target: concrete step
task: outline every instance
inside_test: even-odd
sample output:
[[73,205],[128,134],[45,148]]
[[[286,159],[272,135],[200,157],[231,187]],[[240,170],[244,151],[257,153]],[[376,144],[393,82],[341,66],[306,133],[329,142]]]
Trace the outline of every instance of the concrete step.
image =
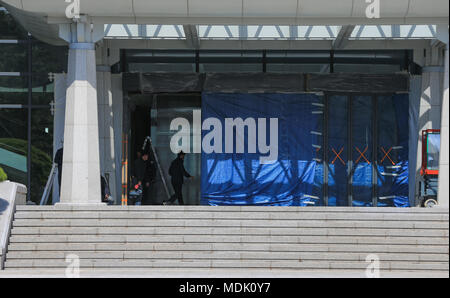
[[5,266],[7,270],[42,268],[67,268],[65,259],[68,254],[79,256],[81,268],[136,269],[143,268],[202,268],[312,270],[367,270],[366,257],[373,253],[380,258],[381,269],[385,271],[399,271],[448,272],[449,251],[448,242],[448,209],[385,208],[237,207],[182,206],[94,206],[18,206],[11,234]]
[[[366,270],[369,264],[364,261],[325,261],[315,260],[311,261],[257,260],[183,260],[118,260],[96,259],[91,259],[87,260],[80,260],[80,268],[107,268],[111,269],[118,268],[246,268],[295,269],[299,270],[314,269],[336,269],[359,270]],[[384,262],[380,262],[380,269],[389,271],[396,270],[429,270],[448,271],[448,263],[444,262],[415,262],[407,261],[403,262],[397,261],[388,261]],[[9,269],[20,268],[64,268],[68,266],[65,260],[54,259],[36,260],[30,260],[7,260],[5,267]]]
[[[130,259],[153,259],[160,260],[164,259],[171,260],[180,259],[178,260],[212,259],[219,260],[223,259],[246,260],[293,260],[297,261],[314,260],[321,260],[360,261],[366,261],[367,253],[339,252],[291,252],[247,251],[117,251],[113,250],[109,251],[82,251],[13,251],[8,254],[8,260],[21,259],[64,259],[71,254],[77,255],[81,259],[115,259],[119,260]],[[376,253],[382,262],[387,261],[436,262],[449,262],[448,254],[407,253],[406,253]]]
[[159,205],[153,206],[106,206],[100,205],[96,206],[76,205],[38,206],[21,205],[17,207],[17,211],[24,212],[44,212],[48,211],[55,212],[79,211],[88,212],[141,212],[145,213],[152,212],[158,212],[160,211],[165,213],[174,211],[179,212],[204,212],[208,213],[215,212],[257,212],[266,213],[268,212],[272,214],[280,212],[285,213],[303,213],[307,212],[318,213],[330,213],[334,214],[341,213],[347,214],[354,213],[368,213],[372,214],[383,213],[393,213],[398,215],[403,214],[448,214],[450,208],[435,207],[437,208],[406,208],[384,207],[377,208],[369,207],[306,207],[284,206],[191,206],[187,205],[183,206],[174,205],[170,206],[163,206]]
[[282,228],[252,227],[254,228],[228,227],[166,227],[100,227],[30,227],[14,227],[12,230],[12,235],[95,235],[103,234],[112,235],[118,234],[135,235],[265,235],[269,236],[274,235],[283,235],[304,236],[308,235],[323,236],[368,236],[375,237],[379,236],[390,237],[448,237],[448,230],[435,230],[431,229],[427,230],[423,229],[419,230],[413,229],[388,229],[366,228],[311,228],[307,227],[299,228],[294,228],[288,227]]
[[371,228],[402,229],[430,229],[443,230],[448,229],[448,224],[444,221],[423,221],[419,222],[409,221],[375,221],[367,220],[363,221],[347,220],[269,220],[241,219],[243,220],[229,219],[163,219],[109,219],[72,218],[58,219],[53,218],[37,219],[32,219],[16,218],[13,223],[13,227],[90,227],[94,226],[99,227],[269,227],[284,227],[289,228],[296,227],[301,228],[305,227],[312,228]]
[[16,219],[26,218],[30,219],[55,218],[63,219],[68,218],[95,219],[104,219],[108,218],[113,219],[171,219],[182,220],[186,219],[190,220],[195,219],[229,219],[244,220],[248,219],[273,220],[351,220],[365,221],[367,220],[380,221],[398,221],[403,220],[408,221],[448,221],[449,217],[448,213],[396,213],[388,212],[384,213],[378,212],[374,213],[368,212],[351,212],[347,213],[339,212],[320,212],[300,211],[294,212],[280,211],[272,213],[272,209],[265,211],[251,211],[247,212],[235,211],[182,211],[178,210],[162,211],[149,210],[147,212],[143,210],[139,211],[132,210],[126,211],[60,211],[57,209],[43,212],[35,211],[18,212]]
[[[307,270],[289,269],[280,268],[276,269],[260,268],[153,268],[83,268],[80,272],[80,278],[87,278],[122,279],[125,277],[130,278],[167,278],[184,279],[187,277],[201,279],[209,278],[236,279],[254,279],[295,278],[367,278],[367,274],[366,270],[312,269]],[[67,268],[14,268],[0,271],[0,277],[13,278],[67,278]],[[380,278],[449,278],[449,271],[427,270],[394,270],[390,271],[382,270],[380,273]]]
[[235,235],[126,235],[118,234],[116,235],[13,235],[10,239],[10,243],[69,243],[73,242],[78,243],[101,243],[105,242],[112,243],[157,243],[161,242],[182,243],[292,243],[315,244],[387,244],[432,245],[448,245],[449,239],[445,237],[387,237],[383,236],[377,237],[373,236],[365,237],[339,236],[281,236]]
[[432,253],[449,254],[449,249],[448,245],[436,245],[432,246],[428,245],[385,245],[363,244],[359,245],[351,244],[286,244],[273,243],[271,244],[260,243],[10,243],[8,251],[108,251],[112,250],[129,251],[185,251],[189,250],[210,251],[270,251],[285,252],[289,251],[298,252],[312,252],[316,251],[329,252],[356,252],[379,253]]

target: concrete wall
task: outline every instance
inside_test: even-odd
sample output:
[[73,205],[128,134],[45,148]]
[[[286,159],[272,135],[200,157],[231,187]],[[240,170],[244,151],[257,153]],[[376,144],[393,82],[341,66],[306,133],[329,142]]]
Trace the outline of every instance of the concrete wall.
[[101,173],[105,176],[108,181],[112,195],[116,202],[120,202],[120,197],[121,191],[120,187],[121,169],[121,148],[122,126],[122,80],[121,75],[111,74],[110,67],[121,59],[119,57],[120,49],[110,49],[108,40],[103,40],[98,46],[96,55],[97,61],[97,82],[98,102],[100,149],[100,165]]
[[417,134],[414,136],[417,140],[417,158],[416,162],[415,197],[417,203],[419,192],[419,182],[421,179],[420,173],[422,152],[422,148],[421,131],[428,129],[441,129],[441,110],[443,89],[444,71],[443,73],[444,55],[444,48],[441,44],[437,44],[426,49],[424,60],[422,79],[418,120]]
[[4,258],[8,244],[9,235],[14,214],[16,205],[26,205],[26,200],[27,190],[24,185],[8,181],[0,182],[0,269],[3,269]]

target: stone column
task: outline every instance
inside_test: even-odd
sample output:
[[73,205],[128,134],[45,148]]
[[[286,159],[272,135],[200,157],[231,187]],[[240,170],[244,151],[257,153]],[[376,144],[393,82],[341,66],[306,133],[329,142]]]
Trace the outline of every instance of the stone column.
[[447,43],[445,54],[445,70],[443,91],[442,104],[441,129],[441,145],[439,165],[438,202],[440,206],[448,208],[449,206],[449,49]]
[[86,18],[82,18],[75,23],[60,26],[60,37],[69,42],[69,52],[67,82],[65,122],[64,127],[64,146],[62,180],[60,204],[80,205],[93,204],[101,204],[100,175],[99,141],[96,70],[95,43],[99,35],[98,26],[92,26]]
[[[67,85],[66,74],[56,74],[54,81],[54,116],[53,147],[53,153],[52,157],[54,157],[58,149],[63,147],[65,114]],[[60,202],[59,189],[58,174],[54,177],[53,190],[52,202],[55,204]]]

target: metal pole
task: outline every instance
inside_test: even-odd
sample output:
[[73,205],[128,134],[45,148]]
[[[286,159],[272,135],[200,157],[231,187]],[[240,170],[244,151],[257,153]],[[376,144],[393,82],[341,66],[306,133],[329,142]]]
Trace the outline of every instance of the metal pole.
[[129,120],[130,114],[129,116],[128,101],[128,94],[124,94],[123,101],[123,109],[122,140],[122,190],[121,205],[125,206],[128,205],[128,171],[129,163],[128,165],[129,157],[128,149],[129,141]]
[[378,191],[377,187],[378,183],[378,158],[377,154],[378,142],[378,129],[377,125],[378,121],[377,100],[377,96],[373,94],[372,99],[372,109],[373,113],[372,120],[373,141],[372,154],[372,201],[373,207],[377,207],[377,201]]
[[[32,116],[31,112],[32,112],[31,108],[32,104],[32,47],[31,36],[29,33],[27,39],[28,73],[28,91],[27,124],[27,189],[27,201],[31,201],[31,152],[32,148],[31,144],[32,138],[31,126]],[[35,191],[37,190],[32,190]]]
[[328,174],[329,176],[328,167],[328,127],[329,105],[329,95],[325,93],[324,100],[324,108],[323,131],[323,171],[324,175],[323,180],[323,191],[324,205],[328,207]]
[[347,173],[348,183],[347,187],[348,199],[348,206],[352,206],[353,198],[353,188],[352,190],[353,182],[353,165],[352,148],[353,144],[352,139],[352,130],[353,118],[352,120],[353,115],[352,111],[353,101],[353,96],[349,96],[348,99],[347,110],[348,108],[348,128],[347,126],[348,132],[348,147],[347,151],[348,157],[347,155],[348,164],[347,169],[348,167]]

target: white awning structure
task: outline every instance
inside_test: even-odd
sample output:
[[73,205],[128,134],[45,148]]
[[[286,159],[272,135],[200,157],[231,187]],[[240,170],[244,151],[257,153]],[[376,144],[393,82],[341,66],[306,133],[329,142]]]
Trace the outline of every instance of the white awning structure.
[[[80,1],[79,15],[88,15],[90,22],[97,24],[115,24],[105,28],[107,37],[109,32],[111,37],[136,37],[159,38],[164,37],[177,39],[186,38],[183,27],[194,25],[197,36],[201,39],[219,38],[224,39],[295,39],[305,40],[341,38],[338,33],[345,34],[347,38],[363,37],[372,38],[401,38],[421,31],[416,26],[448,24],[449,0],[379,0],[379,18],[369,18],[367,14],[368,6],[376,0],[368,3],[364,0],[277,0],[275,4],[273,0],[137,0],[71,0],[67,2],[63,0],[0,0],[17,20],[30,32],[39,39],[55,44],[63,43],[58,37],[58,24],[72,22],[66,15],[66,9],[74,1]],[[393,30],[386,28],[393,25],[403,25],[410,26]],[[353,26],[350,34],[339,30],[342,28],[348,30],[346,26]],[[418,34],[418,38],[429,37]],[[120,28],[115,25],[125,25]]]
[[[283,0],[232,0],[131,0],[105,0],[85,1],[81,0],[80,13],[89,15],[95,23],[144,23],[175,24],[282,24],[313,25],[326,24],[331,25],[358,24],[367,23],[366,9],[370,5],[364,0]],[[370,24],[410,24],[447,22],[448,15],[449,1],[445,0],[380,0],[380,18],[370,20]],[[65,19],[65,11],[68,4],[62,0],[3,0],[3,2],[24,11],[45,16],[52,22],[58,22],[59,17]]]
[[[343,26],[326,26],[320,25],[308,26],[261,25],[193,25],[196,31],[200,40],[334,40],[338,38]],[[432,39],[436,38],[436,25],[358,25],[351,28],[348,38],[352,40],[385,39]],[[107,24],[105,27],[105,38],[138,39],[187,39],[183,26],[179,25],[149,25],[127,24]]]

